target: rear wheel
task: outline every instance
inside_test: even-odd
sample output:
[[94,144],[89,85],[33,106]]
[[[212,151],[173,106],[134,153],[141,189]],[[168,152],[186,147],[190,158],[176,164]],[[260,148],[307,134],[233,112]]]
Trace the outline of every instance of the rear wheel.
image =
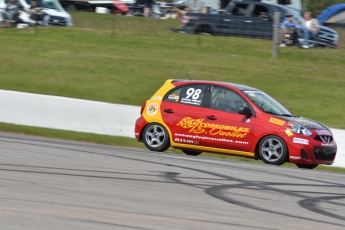
[[166,129],[163,125],[156,123],[152,123],[148,125],[144,128],[143,135],[143,141],[145,145],[149,150],[154,151],[160,151],[160,152],[164,151],[170,147],[170,144],[169,135]]
[[195,30],[196,35],[197,34],[204,35],[212,35],[213,31],[211,26],[207,25],[200,24],[202,25],[197,26]]
[[309,169],[313,169],[317,167],[319,165],[317,164],[297,164],[295,165],[299,168]]
[[197,156],[201,154],[203,152],[195,151],[187,150],[183,150],[181,151],[187,155],[196,156]]
[[261,160],[265,162],[267,164],[280,165],[285,163],[288,155],[288,150],[285,143],[280,137],[272,135],[269,135],[262,139],[259,145],[259,153]]

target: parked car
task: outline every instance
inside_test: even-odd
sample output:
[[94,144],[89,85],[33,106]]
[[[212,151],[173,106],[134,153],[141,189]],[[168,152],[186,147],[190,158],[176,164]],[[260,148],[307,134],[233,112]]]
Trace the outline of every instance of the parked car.
[[[273,31],[273,18],[274,12],[280,12],[282,16],[290,14],[294,15],[294,17],[300,20],[304,20],[298,13],[282,5],[268,4],[252,1],[232,1],[226,8],[222,14],[209,14],[187,13],[182,19],[182,24],[181,28],[173,28],[172,31],[183,33],[206,33],[214,35],[235,35],[249,37],[255,37],[259,38],[272,39]],[[329,28],[321,26],[317,38],[320,45],[328,46],[333,48],[338,47],[338,33],[335,31]]]
[[[47,15],[46,16],[43,20],[45,20],[43,24],[51,26],[71,26],[73,25],[71,16],[65,11],[57,0],[38,0],[38,4]],[[25,11],[20,16],[20,18],[24,23],[33,24],[36,22],[29,18],[29,13],[26,13],[30,10],[31,0],[18,0],[19,2],[23,7]],[[8,0],[0,0],[0,11],[6,7],[6,4],[10,1]],[[1,14],[0,16],[0,21],[2,21]]]
[[337,146],[330,129],[326,126],[313,120],[295,115],[273,98],[264,92],[248,86],[224,82],[173,80],[167,80],[163,86],[148,100],[143,103],[140,114],[135,125],[135,136],[137,140],[143,142],[147,148],[153,151],[164,151],[170,147],[181,149],[185,154],[195,156],[205,152],[233,155],[259,159],[268,164],[279,165],[289,162],[294,163],[299,167],[312,169],[321,164],[331,165],[336,157]]
[[[65,10],[70,11],[87,11],[94,12],[97,7],[104,7],[110,10],[110,11],[115,10],[116,10],[116,8],[113,3],[115,2],[112,0],[59,0],[60,3]],[[135,0],[121,0],[121,2],[128,5],[136,3],[135,2]]]

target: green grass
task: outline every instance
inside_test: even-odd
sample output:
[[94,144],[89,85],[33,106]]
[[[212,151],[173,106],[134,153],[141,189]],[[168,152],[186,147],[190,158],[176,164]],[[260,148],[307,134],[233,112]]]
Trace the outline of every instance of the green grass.
[[267,40],[235,37],[190,35],[171,32],[170,28],[180,26],[179,20],[164,20],[117,16],[114,24],[112,15],[102,15],[91,13],[76,12],[72,14],[75,26],[71,27],[38,28],[36,33],[34,28],[20,29],[0,29],[1,54],[0,59],[0,71],[1,81],[0,88],[5,89],[78,98],[117,103],[139,105],[156,91],[167,78],[186,78],[185,70],[195,79],[205,79],[219,81],[226,81],[245,84],[264,90],[281,102],[294,113],[320,121],[331,127],[345,128],[344,102],[345,92],[344,64],[345,60],[345,30],[339,30],[341,49],[332,49],[322,48],[305,50],[292,47],[281,49],[279,58],[271,58],[271,41]]
[[[45,137],[62,139],[66,140],[70,140],[100,144],[128,147],[142,149],[146,149],[143,143],[137,142],[134,138],[104,135],[89,133],[76,132],[44,128],[3,123],[0,122],[0,130],[6,132],[13,133],[17,133]],[[207,153],[203,153],[199,156],[210,158],[222,159],[227,160],[247,162],[264,163],[261,161],[257,161],[252,159],[240,157],[223,155]],[[328,171],[332,172],[345,173],[345,168],[325,166],[320,165],[315,169],[318,170]],[[169,148],[167,151],[173,153],[180,154],[183,152],[177,149]],[[295,164],[286,163],[282,166],[296,168]]]
[[[339,30],[340,40],[340,49],[331,49],[323,48],[304,50],[293,47],[281,49],[278,58],[271,58],[272,42],[268,40],[234,37],[212,36],[202,36],[173,33],[170,28],[181,26],[179,20],[163,20],[134,17],[124,17],[81,12],[72,13],[75,26],[71,27],[12,29],[0,29],[1,54],[0,59],[0,88],[4,89],[117,103],[139,105],[156,91],[166,79],[173,78],[186,79],[185,70],[195,79],[235,82],[255,87],[265,91],[280,101],[295,114],[315,119],[335,128],[345,128],[344,102],[345,92],[344,64],[345,60],[345,30]],[[143,145],[130,138],[108,136],[3,124],[0,124],[0,131],[16,132],[42,136],[132,147],[143,147]],[[211,154],[202,154],[206,156],[246,161],[250,159]],[[317,169],[338,170],[333,167],[319,166]]]

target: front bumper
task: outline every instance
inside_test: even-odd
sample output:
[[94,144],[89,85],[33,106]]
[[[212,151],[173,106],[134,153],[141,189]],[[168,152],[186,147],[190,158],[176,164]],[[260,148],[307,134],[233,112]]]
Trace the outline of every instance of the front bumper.
[[336,144],[326,143],[321,143],[311,138],[309,139],[309,143],[308,145],[292,143],[289,143],[289,162],[293,163],[302,164],[324,164],[329,165],[333,164],[334,160],[336,156],[337,149],[337,145]]

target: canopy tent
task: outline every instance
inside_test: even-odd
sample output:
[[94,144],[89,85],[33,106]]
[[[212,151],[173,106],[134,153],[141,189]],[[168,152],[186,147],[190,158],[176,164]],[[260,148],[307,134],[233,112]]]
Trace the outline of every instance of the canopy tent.
[[345,27],[345,3],[341,3],[332,6],[324,10],[317,18],[318,19],[320,24],[323,25],[339,27]]

